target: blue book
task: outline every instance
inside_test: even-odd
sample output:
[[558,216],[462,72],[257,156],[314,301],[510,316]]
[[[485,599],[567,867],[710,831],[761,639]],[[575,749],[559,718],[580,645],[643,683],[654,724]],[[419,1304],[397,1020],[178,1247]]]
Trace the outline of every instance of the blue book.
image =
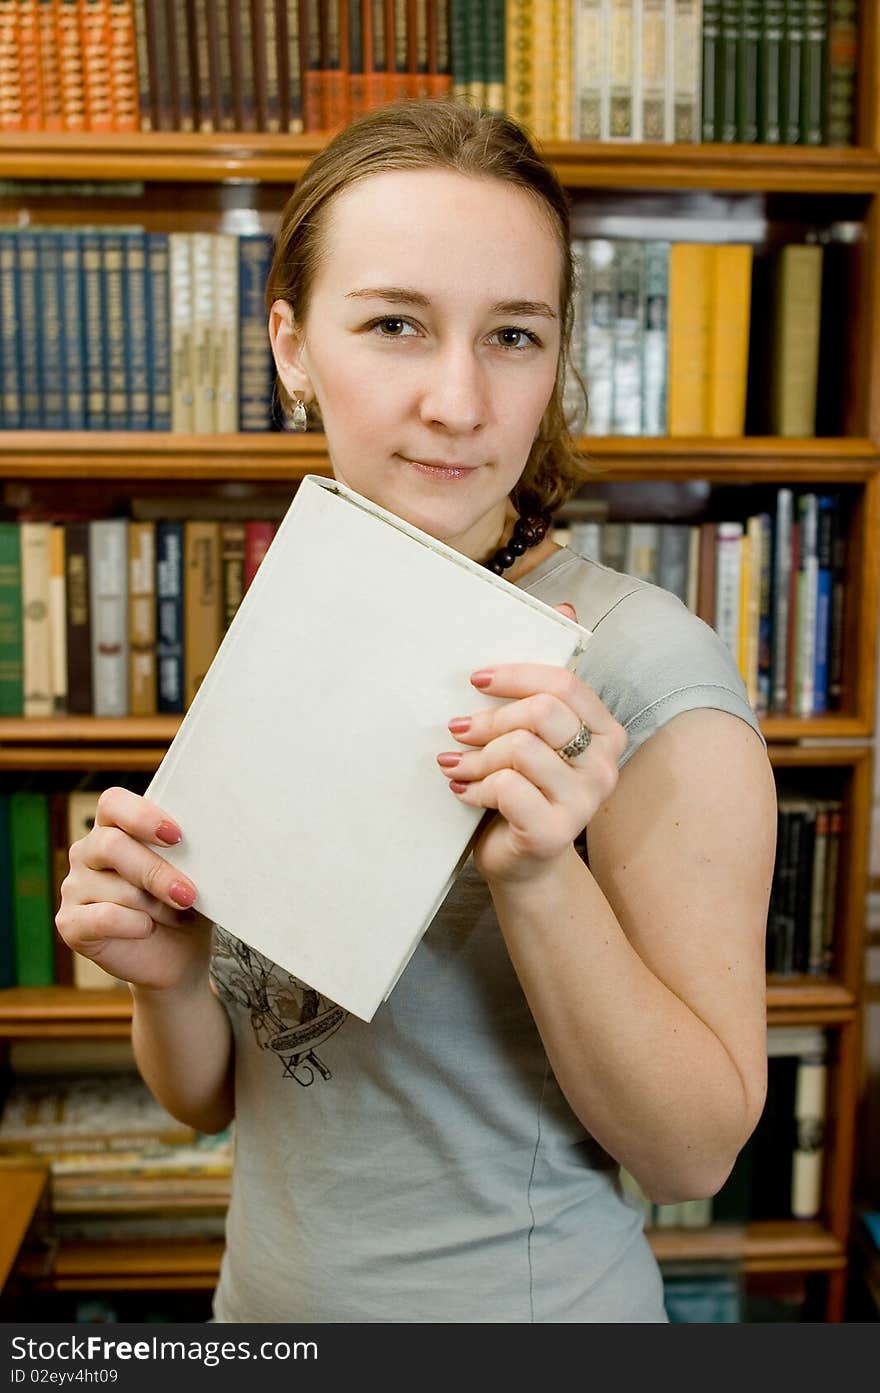
[[54,229],[42,229],[36,232],[39,282],[41,299],[43,396],[43,428],[50,430],[64,430],[67,425],[64,385],[66,370],[63,348],[61,264],[59,235]]
[[265,288],[272,257],[272,239],[268,234],[256,233],[241,236],[239,247],[239,408],[240,428],[242,432],[269,431],[273,426],[272,406],[274,391],[275,369],[266,327]]
[[172,423],[171,375],[172,368],[168,233],[147,233],[146,306],[147,310],[148,356],[150,371],[150,429],[170,432]]
[[20,228],[15,234],[20,301],[20,328],[19,351],[21,370],[22,428],[27,429],[39,429],[43,427],[43,395],[44,387],[42,361],[42,315],[38,259],[39,253],[37,232],[29,228]]
[[19,429],[22,423],[20,363],[20,290],[16,263],[15,234],[13,230],[0,228],[0,420],[4,429]]
[[124,249],[125,233],[117,229],[101,231],[101,265],[104,284],[104,337],[106,348],[107,428],[116,431],[126,430],[128,426],[129,410],[126,360],[127,320],[124,297]]
[[156,524],[157,710],[159,714],[178,714],[184,711],[184,626],[183,589],[184,583],[183,550],[184,522],[177,520],[158,520]]
[[126,234],[124,244],[124,281],[126,369],[129,407],[128,426],[130,430],[145,431],[150,429],[150,384],[147,297],[147,249],[146,236],[141,228],[130,228]]
[[832,583],[832,545],[834,516],[840,501],[832,495],[820,494],[818,500],[817,550],[818,556],[816,619],[816,635],[814,661],[814,688],[813,711],[817,714],[826,712],[829,708],[829,671]]
[[11,847],[10,795],[0,791],[0,989],[16,985],[15,949],[13,929],[13,885]]
[[82,242],[86,380],[86,412],[87,428],[91,430],[106,430],[108,422],[107,403],[105,288],[102,264],[101,232],[89,227],[83,231]]
[[64,367],[65,416],[68,429],[82,431],[87,428],[86,402],[86,346],[83,295],[83,277],[81,233],[72,229],[59,232],[61,271],[61,339]]

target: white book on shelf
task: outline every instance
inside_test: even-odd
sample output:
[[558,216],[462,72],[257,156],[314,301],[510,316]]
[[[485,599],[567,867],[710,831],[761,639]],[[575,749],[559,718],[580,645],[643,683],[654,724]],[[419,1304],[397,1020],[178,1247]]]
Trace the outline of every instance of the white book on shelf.
[[739,660],[739,640],[741,619],[740,600],[744,527],[741,522],[722,521],[718,523],[716,538],[716,599],[715,628],[721,638],[727,645],[735,660]]
[[498,700],[472,687],[468,675],[477,668],[512,661],[573,665],[590,633],[538,599],[331,479],[304,478],[146,795],[178,821],[185,838],[162,855],[196,883],[201,913],[340,1006],[368,1021],[390,992],[463,866],[483,814],[452,796],[435,760],[440,750],[456,747],[446,725],[454,715],[497,706]]

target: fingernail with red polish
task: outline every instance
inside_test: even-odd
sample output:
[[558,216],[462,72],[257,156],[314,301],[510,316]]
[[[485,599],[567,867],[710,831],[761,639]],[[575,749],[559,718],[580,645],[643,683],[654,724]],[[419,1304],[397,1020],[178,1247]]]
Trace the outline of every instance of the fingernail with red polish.
[[463,734],[470,728],[471,720],[469,717],[458,717],[448,721],[448,729],[454,734]]
[[494,674],[494,670],[481,670],[472,674],[470,678],[471,684],[480,689],[488,688],[491,684]]
[[454,768],[460,763],[461,755],[457,753],[442,753],[437,756],[437,761],[440,766],[444,768]]
[[183,882],[176,882],[171,888],[169,892],[170,898],[178,905],[183,908],[189,908],[193,903],[196,897],[196,890]]
[[449,787],[455,794],[460,794],[468,790],[468,784],[456,781],[450,781]]
[[181,833],[179,829],[176,825],[169,821],[162,821],[158,826],[156,830],[156,837],[167,845],[173,845],[178,843],[181,839]]

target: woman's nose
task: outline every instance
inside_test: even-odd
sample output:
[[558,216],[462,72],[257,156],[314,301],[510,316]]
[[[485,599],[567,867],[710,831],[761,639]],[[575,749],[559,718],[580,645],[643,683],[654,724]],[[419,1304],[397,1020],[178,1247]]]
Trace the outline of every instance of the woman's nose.
[[472,347],[459,344],[440,354],[432,356],[422,394],[421,407],[422,418],[429,424],[439,424],[456,433],[472,432],[487,420],[487,387],[484,368]]

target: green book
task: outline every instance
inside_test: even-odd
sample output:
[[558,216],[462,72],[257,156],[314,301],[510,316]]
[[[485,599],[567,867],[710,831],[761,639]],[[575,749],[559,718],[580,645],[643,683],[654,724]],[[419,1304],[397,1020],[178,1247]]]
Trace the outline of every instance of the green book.
[[806,0],[786,0],[781,59],[780,109],[781,138],[783,144],[796,145],[801,142],[801,116],[803,100],[802,78],[806,23]]
[[739,0],[724,0],[721,7],[720,32],[717,49],[718,57],[716,84],[715,141],[733,144],[738,139],[737,124],[737,67],[740,9]]
[[764,144],[779,144],[781,140],[780,114],[782,45],[785,11],[785,0],[764,0],[758,56],[758,142]]
[[809,437],[815,434],[821,299],[822,266],[823,248],[815,244],[792,244],[782,248],[777,259],[773,317],[771,387],[771,432],[780,436]]
[[721,0],[704,0],[702,11],[702,70],[701,93],[701,140],[705,143],[712,143],[716,138],[715,130],[716,120],[716,101],[720,55],[721,21]]
[[736,138],[738,142],[752,144],[758,142],[758,60],[761,36],[762,6],[761,0],[740,0],[739,13],[739,27],[736,56]]
[[827,0],[806,0],[804,38],[802,56],[802,90],[800,136],[802,144],[814,146],[821,145],[824,137],[825,121],[824,103],[825,99],[825,70],[827,62],[828,16]]
[[858,42],[858,21],[857,0],[828,0],[828,35],[825,80],[825,142],[831,146],[848,146],[854,144],[855,136],[857,46]]
[[23,712],[23,634],[20,529],[16,521],[0,521],[0,716],[21,716]]
[[38,792],[18,790],[10,794],[10,832],[13,896],[13,927],[17,986],[46,986],[54,983],[54,946],[53,903],[48,796]]

